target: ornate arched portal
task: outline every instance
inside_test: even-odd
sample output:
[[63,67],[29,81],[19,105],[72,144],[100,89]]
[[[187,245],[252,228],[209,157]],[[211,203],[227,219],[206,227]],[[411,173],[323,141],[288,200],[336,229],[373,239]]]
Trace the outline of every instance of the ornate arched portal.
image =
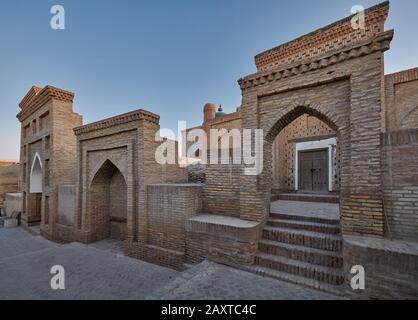
[[[285,128],[303,115],[308,115],[314,117],[322,122],[336,133],[339,144],[339,150],[341,150],[340,161],[346,164],[341,173],[343,177],[347,176],[344,171],[347,167],[349,156],[347,153],[347,148],[343,147],[349,143],[349,137],[348,132],[344,127],[344,123],[338,123],[339,119],[331,114],[326,115],[321,112],[321,107],[315,104],[309,105],[298,104],[298,105],[291,106],[283,109],[283,114],[266,133],[264,143],[263,169],[263,174],[260,178],[259,181],[267,182],[271,188],[272,182],[272,151],[275,140],[282,131]],[[347,195],[349,187],[347,179],[343,179],[341,182],[341,192]],[[298,182],[295,182],[296,186]]]
[[108,238],[120,240],[125,240],[126,234],[127,210],[127,185],[124,177],[120,170],[109,160],[106,160],[94,176],[89,188],[88,195],[88,209],[87,214],[89,217],[91,231],[95,236],[96,241]]
[[[279,132],[298,117],[306,113],[320,119],[336,132],[341,144],[341,181],[340,206],[343,233],[348,235],[353,234],[383,236],[383,203],[381,173],[382,93],[382,72],[383,52],[388,49],[393,33],[385,32],[358,43],[297,61],[291,64],[282,63],[262,70],[239,80],[242,93],[242,129],[263,129],[263,172],[257,176],[246,175],[243,169],[240,180],[240,218],[259,222],[266,220],[270,212],[272,143]],[[254,151],[255,135],[253,131],[252,151]],[[286,50],[280,47],[276,49],[279,53]],[[263,55],[271,55],[269,51]]]

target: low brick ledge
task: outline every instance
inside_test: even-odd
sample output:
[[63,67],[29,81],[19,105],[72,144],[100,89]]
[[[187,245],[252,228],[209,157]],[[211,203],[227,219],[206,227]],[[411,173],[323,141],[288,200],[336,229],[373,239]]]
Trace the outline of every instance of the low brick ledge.
[[345,274],[349,274],[353,265],[360,265],[365,268],[366,276],[366,286],[365,290],[353,291],[350,286],[350,277],[346,277],[346,294],[355,299],[383,299],[388,300],[399,299],[403,300],[410,299],[416,300],[418,296],[418,262],[418,243],[395,240],[373,238],[358,236],[343,236],[344,242],[344,249],[343,254]]
[[357,236],[343,236],[344,243],[345,242],[358,247],[372,249],[385,251],[387,253],[393,253],[411,255],[418,257],[418,243],[396,240],[383,239],[367,237]]
[[263,225],[263,223],[244,220],[238,218],[227,216],[205,214],[201,214],[191,218],[186,221],[185,226],[187,232],[205,234],[219,238],[228,239],[241,242],[250,242],[257,241],[260,237]]

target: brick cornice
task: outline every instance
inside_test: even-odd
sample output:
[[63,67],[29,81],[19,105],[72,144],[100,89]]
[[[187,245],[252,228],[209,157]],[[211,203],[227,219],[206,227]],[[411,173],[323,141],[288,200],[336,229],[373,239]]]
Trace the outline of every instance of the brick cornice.
[[337,48],[343,47],[346,44],[358,42],[374,36],[379,33],[384,31],[384,24],[387,18],[389,10],[389,2],[384,2],[365,10],[365,29],[353,29],[351,22],[354,15],[345,18],[308,34],[259,54],[255,58],[256,65],[258,71],[265,71],[288,63],[292,63],[314,57]]
[[51,100],[55,100],[69,102],[73,103],[74,93],[58,88],[48,85],[41,90],[39,87],[33,86],[25,96],[22,101],[19,105],[22,110],[17,116],[20,122],[22,122],[44,105]]
[[394,32],[391,30],[376,35],[374,38],[343,47],[312,59],[290,64],[263,72],[258,72],[238,80],[241,90],[245,90],[275,81],[324,68],[348,60],[371,54],[372,53],[379,51],[383,52],[389,50],[391,41],[393,37]]
[[96,122],[82,126],[74,129],[75,134],[78,135],[108,128],[122,124],[136,121],[141,120],[149,122],[154,124],[159,125],[160,116],[145,110],[141,109],[134,111],[117,116],[106,119]]

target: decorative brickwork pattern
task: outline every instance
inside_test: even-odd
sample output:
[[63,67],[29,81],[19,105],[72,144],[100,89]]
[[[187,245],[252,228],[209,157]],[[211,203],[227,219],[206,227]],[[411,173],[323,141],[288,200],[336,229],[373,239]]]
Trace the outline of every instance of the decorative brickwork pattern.
[[385,2],[376,6],[367,9],[365,13],[365,30],[358,29],[354,30],[351,24],[351,20],[353,16],[349,17],[322,28],[278,47],[271,49],[256,56],[255,60],[258,71],[264,71],[278,67],[282,65],[304,60],[319,56],[327,52],[360,42],[368,38],[372,38],[384,30],[384,23],[387,18],[389,9],[389,3]]

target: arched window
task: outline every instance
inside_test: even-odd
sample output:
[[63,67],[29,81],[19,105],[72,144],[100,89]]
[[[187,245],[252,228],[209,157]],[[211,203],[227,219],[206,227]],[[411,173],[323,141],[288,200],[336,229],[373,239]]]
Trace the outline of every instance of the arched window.
[[29,192],[32,193],[42,193],[42,165],[40,157],[38,153],[36,153],[32,162],[30,180],[30,185]]

